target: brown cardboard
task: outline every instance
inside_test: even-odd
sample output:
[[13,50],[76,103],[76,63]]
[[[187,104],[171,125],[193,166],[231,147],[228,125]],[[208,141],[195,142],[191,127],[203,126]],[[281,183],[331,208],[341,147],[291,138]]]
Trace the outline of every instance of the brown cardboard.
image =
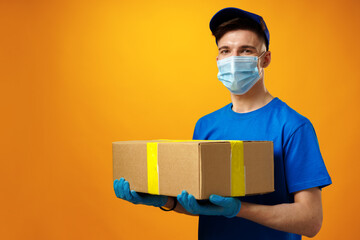
[[[159,193],[160,195],[176,196],[185,190],[194,195],[196,199],[207,199],[212,194],[217,194],[223,196],[231,196],[231,145],[229,141],[186,141],[176,142],[156,140],[147,141],[143,140],[141,141],[122,141],[113,143],[113,178],[116,179],[123,177],[130,183],[130,188],[139,192],[148,192],[147,173],[147,142],[158,142],[158,159]],[[273,143],[269,141],[244,141],[245,195],[249,195],[266,193],[274,191]]]

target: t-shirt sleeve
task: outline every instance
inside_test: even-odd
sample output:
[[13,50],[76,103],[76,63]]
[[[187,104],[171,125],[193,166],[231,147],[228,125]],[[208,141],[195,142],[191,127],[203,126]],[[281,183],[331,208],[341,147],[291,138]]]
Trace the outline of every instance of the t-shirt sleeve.
[[332,183],[321,154],[315,130],[310,122],[306,122],[295,130],[290,136],[284,147],[285,167],[287,183],[289,192],[291,193],[315,187],[324,187]]
[[193,135],[193,140],[202,140],[200,136],[201,131],[200,127],[201,129],[200,125],[201,125],[200,123],[201,119],[199,119],[196,124],[195,127]]

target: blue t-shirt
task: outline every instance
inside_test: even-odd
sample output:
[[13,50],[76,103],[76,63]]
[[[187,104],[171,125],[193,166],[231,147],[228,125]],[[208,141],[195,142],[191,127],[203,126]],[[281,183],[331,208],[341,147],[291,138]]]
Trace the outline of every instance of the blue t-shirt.
[[[299,114],[278,98],[275,98],[264,107],[248,113],[237,113],[232,110],[232,103],[229,104],[222,108],[199,119],[195,127],[193,138],[195,140],[261,140],[273,141],[274,147],[274,171],[275,191],[271,193],[253,196],[241,197],[241,201],[267,205],[271,205],[294,202],[293,193],[298,191],[315,187],[323,187],[332,183],[322,158],[314,129],[310,121],[306,118]],[[278,231],[239,217],[229,218],[218,216],[208,216],[200,215],[199,220],[199,239],[204,239],[208,240],[215,239],[227,240],[225,239],[261,240],[274,239],[278,240],[287,239],[301,239],[300,235]]]

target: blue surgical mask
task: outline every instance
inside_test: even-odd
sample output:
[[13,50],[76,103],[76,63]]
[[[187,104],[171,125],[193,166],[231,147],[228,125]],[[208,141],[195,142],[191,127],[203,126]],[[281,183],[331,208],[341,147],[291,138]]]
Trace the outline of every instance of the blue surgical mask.
[[238,95],[242,95],[249,91],[255,84],[260,78],[260,77],[257,65],[258,63],[258,59],[262,56],[265,52],[258,57],[256,56],[233,56],[217,61],[219,71],[217,76],[220,81],[228,88],[231,93]]

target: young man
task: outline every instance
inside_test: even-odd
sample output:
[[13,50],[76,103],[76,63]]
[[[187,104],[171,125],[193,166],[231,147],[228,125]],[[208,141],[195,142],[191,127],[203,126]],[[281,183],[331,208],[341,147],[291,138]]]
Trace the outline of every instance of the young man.
[[301,239],[301,235],[312,237],[316,235],[322,226],[322,213],[321,188],[332,183],[322,159],[314,129],[310,121],[293,110],[278,98],[274,98],[266,89],[264,83],[264,69],[270,64],[271,56],[269,49],[269,32],[262,18],[258,15],[235,8],[225,8],[214,15],[210,22],[210,29],[215,37],[219,51],[217,62],[219,70],[218,77],[230,91],[232,103],[199,119],[195,128],[193,139],[204,140],[263,140],[274,141],[275,192],[268,194],[237,198],[212,195],[207,204],[200,203],[190,194],[184,191],[175,198],[145,194],[139,194],[130,190],[128,182],[123,179],[115,180],[114,187],[117,196],[131,202],[169,208],[178,212],[193,215],[199,215],[199,239]]

